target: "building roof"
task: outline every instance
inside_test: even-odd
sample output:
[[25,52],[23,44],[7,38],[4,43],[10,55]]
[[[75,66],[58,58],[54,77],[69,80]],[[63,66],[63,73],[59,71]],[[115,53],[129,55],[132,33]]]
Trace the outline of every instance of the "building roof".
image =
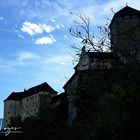
[[28,89],[29,90],[25,90],[22,92],[13,92],[3,101],[12,100],[20,100],[26,97],[30,96],[39,92],[44,91],[50,92],[57,93],[56,91],[45,82],[41,84]]
[[140,11],[128,6],[125,6],[124,8],[115,13],[113,18],[109,26],[110,27],[116,16],[118,16],[124,18],[126,15],[131,16],[135,16],[140,17]]
[[8,100],[21,100],[24,96],[24,92],[12,92],[4,101],[4,102]]
[[54,92],[58,93],[56,91],[45,82],[41,84],[33,87],[29,89],[24,91],[26,95],[26,96],[30,96],[39,92],[44,91],[50,92]]
[[116,15],[123,17],[126,15],[135,15],[140,16],[140,11],[128,6],[125,6],[125,7],[116,13]]

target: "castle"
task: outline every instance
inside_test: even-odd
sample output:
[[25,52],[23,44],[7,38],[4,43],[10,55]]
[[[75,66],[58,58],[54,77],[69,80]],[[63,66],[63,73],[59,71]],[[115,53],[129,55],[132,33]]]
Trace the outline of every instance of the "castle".
[[[64,86],[65,92],[67,93],[69,108],[69,120],[70,122],[76,117],[77,113],[75,104],[76,96],[78,96],[74,94],[76,90],[79,86],[84,89],[89,90],[84,86],[89,83],[88,82],[92,76],[86,77],[86,70],[90,70],[90,68],[93,72],[92,74],[93,76],[94,71],[113,69],[114,65],[114,63],[121,64],[130,63],[134,61],[138,61],[139,63],[140,57],[140,52],[139,54],[140,48],[140,11],[139,11],[128,6],[126,6],[115,14],[109,26],[110,32],[110,37],[111,43],[110,48],[111,52],[95,52],[85,51],[85,49],[83,49],[78,63],[75,67],[75,72],[72,76],[67,82]],[[78,85],[79,81],[86,81],[82,83],[84,84]]]
[[[113,68],[113,64],[116,60],[121,63],[128,63],[132,61],[139,61],[140,59],[140,52],[139,54],[140,48],[140,11],[139,11],[128,6],[126,6],[115,14],[109,26],[110,31],[111,47],[111,51],[109,52],[93,52],[85,51],[85,49],[82,50],[78,64],[75,67],[75,72],[72,76],[66,83],[64,86],[65,94],[67,96],[68,102],[68,119],[70,124],[77,115],[77,110],[75,105],[76,95],[74,94],[76,89],[77,89],[78,85],[79,78],[81,74],[85,73],[85,71],[89,69],[96,70],[112,69]],[[40,100],[42,95],[46,95],[45,97],[48,103],[54,98],[58,96],[56,91],[52,88],[46,83],[37,86],[29,89],[22,92],[17,93],[13,92],[8,98],[4,100],[4,121],[5,127],[9,125],[10,123],[10,119],[12,118],[16,118],[20,116],[22,121],[31,116],[38,117],[39,115],[41,104]]]
[[27,90],[25,90],[21,92],[14,92],[9,95],[4,101],[4,126],[6,127],[11,123],[11,119],[18,119],[19,116],[22,122],[24,120],[27,118],[32,116],[33,117],[38,117],[40,112],[40,108],[42,107],[41,100],[41,98],[45,98],[47,95],[47,102],[49,103],[54,96],[56,96],[57,92],[52,88],[45,82],[37,86],[31,88]]

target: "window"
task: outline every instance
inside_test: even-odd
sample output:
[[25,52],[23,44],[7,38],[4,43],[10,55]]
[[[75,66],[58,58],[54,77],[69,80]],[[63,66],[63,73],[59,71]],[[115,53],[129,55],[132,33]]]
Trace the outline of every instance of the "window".
[[10,110],[14,110],[15,106],[12,104],[10,104]]
[[27,98],[27,101],[29,101],[29,98]]

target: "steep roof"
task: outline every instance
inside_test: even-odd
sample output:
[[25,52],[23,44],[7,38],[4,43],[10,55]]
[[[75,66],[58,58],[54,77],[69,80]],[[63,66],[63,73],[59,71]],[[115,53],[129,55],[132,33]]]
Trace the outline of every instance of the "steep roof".
[[123,17],[126,15],[135,15],[140,16],[140,11],[128,6],[125,6],[125,7],[116,13],[116,15]]
[[26,94],[26,96],[30,96],[39,92],[44,91],[50,92],[54,92],[58,93],[56,91],[45,82],[41,84],[33,87],[29,89],[24,91]]
[[28,89],[29,90],[26,90],[22,92],[13,92],[3,101],[12,100],[20,100],[26,97],[30,96],[39,92],[44,91],[50,92],[57,93],[56,91],[45,82],[41,84]]
[[13,92],[3,101],[12,100],[19,100],[19,101],[25,96],[24,92]]
[[140,17],[140,11],[128,6],[125,6],[124,8],[120,10],[116,13],[115,13],[111,22],[109,26],[110,27],[116,16],[122,17],[123,18],[127,15],[131,16],[135,16]]

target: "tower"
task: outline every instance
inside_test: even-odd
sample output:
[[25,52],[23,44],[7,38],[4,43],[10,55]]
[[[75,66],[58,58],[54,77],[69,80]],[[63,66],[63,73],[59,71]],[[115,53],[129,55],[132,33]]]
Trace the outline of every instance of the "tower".
[[134,57],[138,59],[140,59],[140,52],[139,54],[140,48],[140,11],[139,11],[128,6],[125,7],[116,13],[115,14],[110,24],[109,29],[110,27],[111,43],[111,50],[112,52],[116,52],[124,61],[128,61],[128,59]]

